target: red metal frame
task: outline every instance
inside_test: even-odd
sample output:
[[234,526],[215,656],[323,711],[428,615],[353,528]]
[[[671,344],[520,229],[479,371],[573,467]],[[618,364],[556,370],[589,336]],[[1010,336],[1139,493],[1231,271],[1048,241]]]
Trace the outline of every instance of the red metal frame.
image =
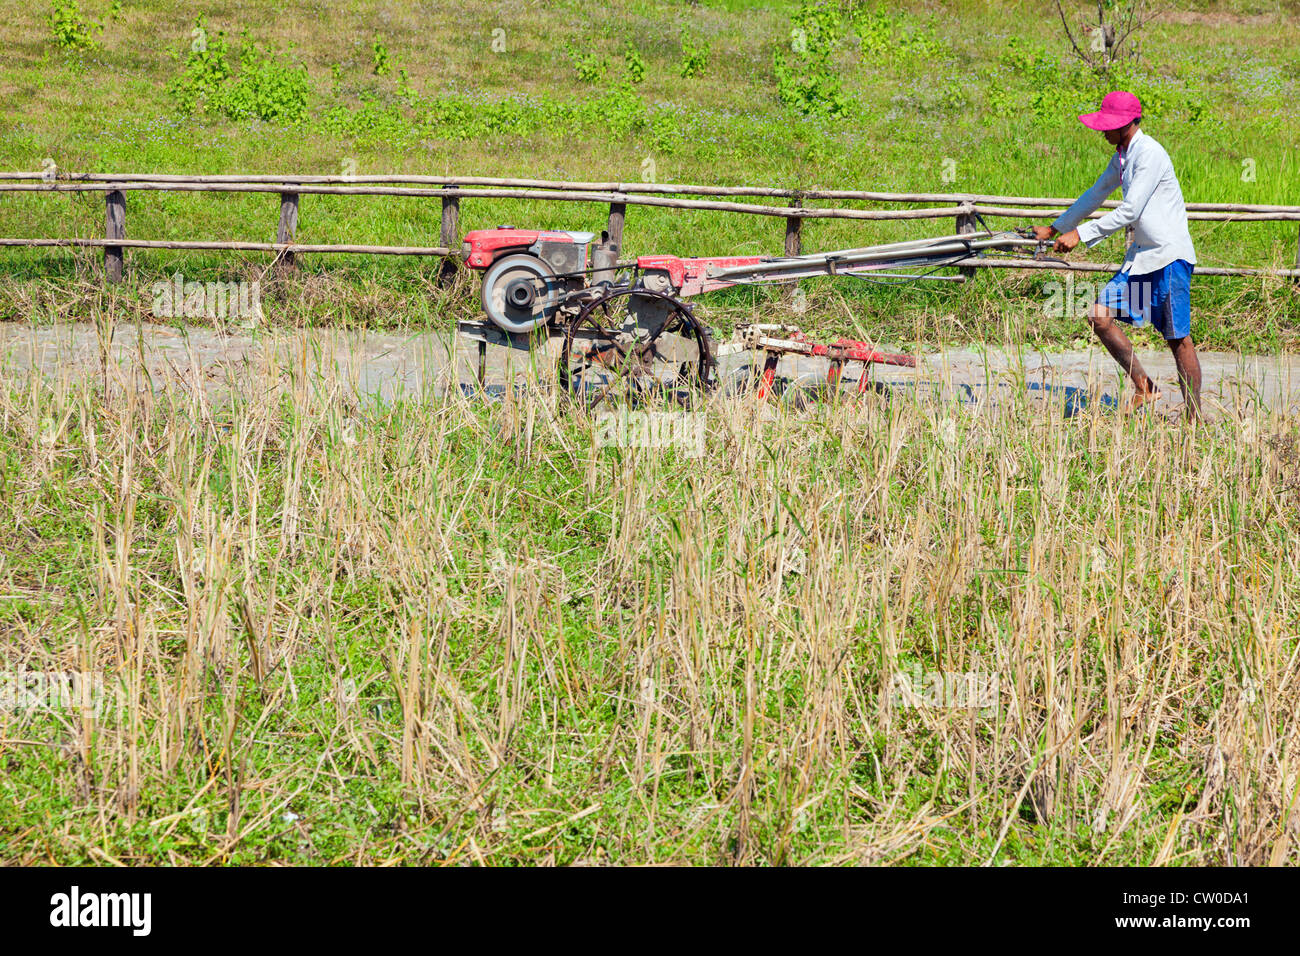
[[662,271],[667,273],[675,293],[683,298],[734,285],[734,282],[707,278],[706,272],[709,267],[727,268],[739,266],[756,265],[764,261],[760,256],[702,257],[685,258],[669,255],[654,255],[637,257],[637,267],[643,271]]

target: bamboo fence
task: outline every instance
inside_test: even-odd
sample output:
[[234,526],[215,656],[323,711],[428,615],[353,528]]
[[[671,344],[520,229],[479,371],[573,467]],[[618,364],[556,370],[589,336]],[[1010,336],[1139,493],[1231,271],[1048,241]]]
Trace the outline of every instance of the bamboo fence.
[[[126,248],[272,252],[279,264],[293,264],[297,255],[321,253],[439,257],[448,266],[459,253],[460,206],[462,199],[519,199],[608,204],[607,234],[621,249],[628,206],[644,206],[784,218],[786,227],[783,255],[798,255],[801,250],[801,224],[808,219],[886,221],[952,218],[957,233],[976,232],[978,217],[1052,219],[1073,201],[1067,198],[935,193],[904,193],[835,189],[786,189],[770,187],[608,182],[577,182],[511,178],[403,175],[341,176],[122,174],[22,172],[0,172],[0,193],[104,192],[105,230],[104,238],[1,238],[2,247],[103,247],[106,281],[121,282]],[[280,201],[276,242],[128,239],[126,235],[126,194],[149,191],[278,194]],[[438,246],[303,244],[294,241],[302,194],[404,197],[437,200],[441,205]],[[1187,203],[1189,221],[1300,221],[1300,206],[1229,203]],[[1114,271],[1118,264],[1046,262],[1022,258],[977,260],[962,264],[963,270],[978,268],[1049,269],[1059,271]],[[1295,269],[1197,267],[1196,275],[1300,277],[1300,232]],[[809,200],[884,203],[915,208],[875,209],[805,205]],[[784,204],[733,201],[739,199],[785,200]],[[1117,201],[1106,201],[1102,209],[1116,208]]]

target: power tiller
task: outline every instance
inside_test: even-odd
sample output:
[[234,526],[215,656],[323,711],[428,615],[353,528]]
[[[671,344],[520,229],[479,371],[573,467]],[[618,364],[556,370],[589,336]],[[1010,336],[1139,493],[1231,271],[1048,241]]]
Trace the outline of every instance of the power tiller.
[[739,326],[735,341],[719,346],[687,300],[699,294],[737,285],[788,283],[807,277],[844,275],[892,282],[954,277],[935,274],[996,251],[1040,245],[1023,233],[985,231],[807,255],[780,257],[744,256],[702,257],[648,255],[620,262],[618,246],[604,235],[593,245],[594,233],[562,230],[532,230],[503,226],[467,233],[461,255],[468,268],[482,271],[482,305],[487,321],[460,323],[461,332],[480,343],[479,380],[484,378],[485,342],[502,343],[529,349],[539,336],[562,339],[558,370],[561,387],[591,404],[621,396],[630,400],[654,390],[710,389],[717,384],[718,355],[751,350],[763,356],[760,373],[753,377],[761,396],[771,392],[779,359],[790,354],[824,358],[829,364],[828,383],[837,386],[847,364],[860,363],[859,389],[868,388],[867,367],[876,364],[915,367],[913,356],[881,352],[865,342],[842,338],[826,344],[811,342],[796,326],[753,324]]

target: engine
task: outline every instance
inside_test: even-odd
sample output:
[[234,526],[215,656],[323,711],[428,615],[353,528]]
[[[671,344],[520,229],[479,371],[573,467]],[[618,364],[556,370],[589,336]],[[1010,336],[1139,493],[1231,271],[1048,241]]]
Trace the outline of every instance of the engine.
[[493,323],[507,332],[523,334],[550,322],[566,292],[586,287],[590,245],[595,233],[561,230],[525,230],[506,225],[467,233],[462,246],[462,257],[467,267],[483,271],[482,302],[484,310]]

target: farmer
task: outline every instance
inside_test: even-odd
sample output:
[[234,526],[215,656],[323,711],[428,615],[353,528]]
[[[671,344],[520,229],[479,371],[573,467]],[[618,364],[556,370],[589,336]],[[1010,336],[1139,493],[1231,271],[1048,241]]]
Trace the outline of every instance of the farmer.
[[[1129,409],[1135,410],[1160,396],[1155,384],[1134,356],[1132,345],[1115,320],[1143,326],[1150,321],[1166,340],[1175,359],[1187,420],[1196,420],[1200,411],[1201,368],[1190,334],[1190,279],[1196,259],[1188,228],[1183,196],[1168,153],[1156,140],[1140,131],[1141,105],[1136,95],[1115,90],[1104,97],[1099,111],[1078,116],[1087,128],[1100,131],[1116,151],[1105,170],[1089,190],[1049,226],[1037,226],[1034,231],[1040,242],[1056,237],[1055,252],[1070,252],[1082,241],[1090,247],[1111,234],[1132,225],[1134,235],[1120,270],[1101,292],[1089,313],[1089,323],[1101,342],[1130,377],[1136,390]],[[1084,221],[1118,187],[1122,188],[1123,203],[1097,220]]]

